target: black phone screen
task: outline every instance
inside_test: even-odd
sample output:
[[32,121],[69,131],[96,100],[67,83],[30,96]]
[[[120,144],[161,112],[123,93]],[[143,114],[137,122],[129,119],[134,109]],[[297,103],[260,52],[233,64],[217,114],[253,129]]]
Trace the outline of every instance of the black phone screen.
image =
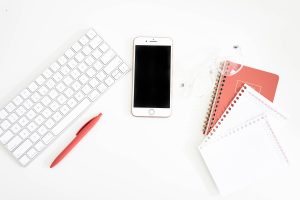
[[171,46],[163,46],[135,45],[135,62],[134,85],[134,107],[157,108],[170,108],[170,98],[171,64]]

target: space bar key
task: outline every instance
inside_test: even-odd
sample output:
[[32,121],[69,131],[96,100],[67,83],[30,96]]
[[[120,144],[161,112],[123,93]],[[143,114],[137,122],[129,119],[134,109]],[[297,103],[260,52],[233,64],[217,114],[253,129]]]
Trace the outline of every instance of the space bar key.
[[62,131],[77,117],[92,103],[87,99],[85,99],[75,107],[66,117],[62,120],[52,129],[52,133],[55,135],[58,135]]

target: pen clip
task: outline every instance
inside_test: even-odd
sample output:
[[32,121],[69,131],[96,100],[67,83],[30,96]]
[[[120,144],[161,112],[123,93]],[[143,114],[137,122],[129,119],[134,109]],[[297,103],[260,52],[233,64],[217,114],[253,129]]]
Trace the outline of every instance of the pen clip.
[[82,126],[76,134],[77,137],[83,129],[96,118],[101,116],[103,114],[101,113],[95,117],[91,119]]
[[92,119],[85,123],[79,130],[76,134],[76,137],[89,123],[95,118],[92,118]]

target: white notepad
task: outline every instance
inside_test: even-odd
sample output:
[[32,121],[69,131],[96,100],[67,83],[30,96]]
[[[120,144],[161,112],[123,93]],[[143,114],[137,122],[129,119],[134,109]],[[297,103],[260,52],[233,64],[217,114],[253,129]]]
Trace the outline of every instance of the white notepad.
[[[199,149],[206,164],[221,194],[226,195],[257,181],[265,176],[269,176],[283,170],[287,165],[287,159],[275,134],[276,124],[281,124],[287,118],[277,110],[271,103],[250,87],[246,85],[244,86],[233,101],[233,105],[229,106],[225,113],[226,116],[223,116],[214,128],[215,130],[204,140]],[[275,129],[273,129],[274,124]]]

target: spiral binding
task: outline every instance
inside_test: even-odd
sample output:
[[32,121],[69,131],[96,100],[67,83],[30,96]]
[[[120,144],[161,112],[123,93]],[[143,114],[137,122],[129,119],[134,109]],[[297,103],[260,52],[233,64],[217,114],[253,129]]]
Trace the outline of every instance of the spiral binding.
[[206,134],[210,132],[212,128],[213,123],[216,110],[216,106],[217,107],[219,102],[220,101],[216,100],[221,98],[223,88],[221,87],[219,87],[219,85],[223,86],[225,82],[226,76],[227,75],[223,75],[224,72],[227,73],[227,69],[225,66],[229,63],[225,61],[226,62],[222,62],[219,67],[219,71],[217,75],[213,90],[209,103],[209,107],[206,113],[206,116],[204,122],[203,129],[203,133]]
[[200,150],[205,149],[205,147],[213,143],[215,143],[222,140],[223,139],[230,136],[230,135],[238,133],[242,133],[239,131],[250,126],[253,124],[257,123],[262,120],[265,122],[266,128],[268,128],[271,139],[272,138],[274,146],[275,151],[280,155],[286,163],[289,163],[288,159],[276,135],[270,125],[265,114],[262,114],[250,120],[239,126],[232,129],[225,135],[219,136],[221,137],[212,137],[208,136],[207,138],[199,148]]
[[207,143],[211,138],[210,136],[212,136],[216,130],[221,124],[221,123],[226,117],[229,113],[236,103],[240,98],[242,96],[242,92],[243,94],[246,88],[247,90],[247,86],[244,85],[240,90],[235,98],[226,110],[221,117],[218,122],[219,123],[215,125],[215,128],[213,128],[209,135],[204,139],[203,144]]
[[271,127],[271,126],[267,120],[266,121],[267,127],[268,127],[271,133],[271,136],[275,145],[276,148],[281,154],[286,163],[289,163],[289,161],[284,150],[283,149],[276,135]]

